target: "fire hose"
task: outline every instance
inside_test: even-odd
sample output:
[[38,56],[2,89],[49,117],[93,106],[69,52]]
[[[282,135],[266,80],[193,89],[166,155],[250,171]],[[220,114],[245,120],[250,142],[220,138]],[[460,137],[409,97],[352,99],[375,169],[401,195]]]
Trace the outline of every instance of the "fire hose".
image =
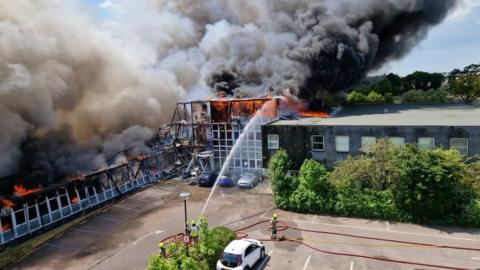
[[[307,247],[321,253],[340,256],[346,256],[366,259],[394,263],[419,266],[444,269],[465,270],[471,270],[471,269],[441,265],[426,263],[380,257],[349,253],[336,252],[318,248],[304,242],[305,238],[295,238],[281,237],[280,240],[270,239],[257,239],[260,241],[266,242],[270,241],[287,242],[293,242]],[[480,248],[474,248],[443,245],[439,245],[417,242],[405,241],[374,237],[370,237],[358,235],[319,230],[305,229],[297,227],[290,227],[287,223],[280,221],[277,227],[277,232],[286,231],[289,229],[299,231],[321,234],[335,235],[353,238],[363,239],[395,243],[408,245],[412,247],[428,247],[442,249],[448,249],[472,251],[480,251]],[[247,238],[248,234],[245,230],[252,228],[261,224],[269,222],[269,220],[262,220],[257,222],[236,230],[237,235],[237,239]],[[184,234],[183,233],[179,233],[165,238],[162,242],[178,241],[179,237],[181,238]],[[347,243],[339,243],[343,245]]]

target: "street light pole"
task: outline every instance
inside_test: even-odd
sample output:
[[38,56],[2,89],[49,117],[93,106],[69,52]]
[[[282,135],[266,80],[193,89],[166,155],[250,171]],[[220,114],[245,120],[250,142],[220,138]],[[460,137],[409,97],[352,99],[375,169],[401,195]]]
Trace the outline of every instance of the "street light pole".
[[[184,202],[184,213],[185,223],[184,221],[185,229],[185,236],[191,237],[190,236],[188,232],[187,209],[187,201],[190,197],[192,195],[188,192],[182,192],[181,194],[180,192],[180,197]],[[186,255],[188,258],[189,254],[188,247],[188,243],[187,241],[183,241],[185,242],[186,251]]]

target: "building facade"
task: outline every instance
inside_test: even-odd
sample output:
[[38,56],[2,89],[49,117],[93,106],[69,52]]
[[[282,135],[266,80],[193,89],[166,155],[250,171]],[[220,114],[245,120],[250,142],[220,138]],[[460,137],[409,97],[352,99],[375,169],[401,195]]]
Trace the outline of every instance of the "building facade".
[[263,161],[265,168],[271,156],[280,148],[285,149],[294,163],[294,167],[298,169],[305,159],[312,158],[323,163],[328,167],[333,167],[335,163],[348,157],[366,153],[371,145],[379,139],[385,139],[396,145],[416,143],[423,148],[456,148],[462,155],[469,156],[480,155],[480,106],[455,106],[385,106],[365,107],[348,109],[338,115],[331,118],[303,118],[295,120],[277,120],[262,126],[263,146]]

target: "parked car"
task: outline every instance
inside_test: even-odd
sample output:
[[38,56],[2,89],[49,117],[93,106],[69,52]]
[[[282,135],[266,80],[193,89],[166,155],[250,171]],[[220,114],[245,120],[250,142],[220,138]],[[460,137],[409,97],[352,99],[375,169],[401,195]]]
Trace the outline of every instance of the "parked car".
[[228,270],[232,269],[239,270],[252,269],[255,264],[259,261],[264,259],[265,255],[265,247],[263,243],[257,240],[251,239],[243,239],[241,240],[235,240],[229,243],[226,248],[225,248],[221,258],[218,260],[216,268],[218,270]]
[[256,185],[257,185],[260,180],[260,176],[258,174],[251,172],[246,172],[248,173],[244,173],[240,178],[237,183],[239,187],[246,188],[252,188]]
[[226,173],[220,176],[218,181],[218,185],[224,187],[231,187],[235,186],[237,179],[238,181],[238,177],[235,173],[227,172]]
[[212,187],[215,183],[216,180],[218,176],[218,171],[214,171],[212,172],[206,171],[208,172],[202,172],[199,177],[198,180],[199,186],[204,187]]

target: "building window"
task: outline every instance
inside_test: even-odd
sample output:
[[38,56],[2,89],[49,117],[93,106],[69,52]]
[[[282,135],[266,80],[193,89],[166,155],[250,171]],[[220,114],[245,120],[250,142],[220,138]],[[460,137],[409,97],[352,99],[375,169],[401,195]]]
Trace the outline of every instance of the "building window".
[[436,147],[435,146],[435,138],[433,137],[419,137],[418,140],[418,147],[422,149],[427,149]]
[[277,134],[269,134],[268,133],[267,138],[268,149],[272,150],[276,150],[279,149],[279,135]]
[[405,138],[403,137],[389,137],[387,141],[393,145],[397,146],[401,146],[405,145]]
[[468,139],[466,138],[451,138],[450,141],[450,148],[458,150],[462,155],[467,156],[468,154]]
[[371,147],[376,143],[376,137],[370,136],[362,136],[361,139],[361,146],[360,151],[366,153],[370,152],[371,151]]
[[335,139],[335,147],[337,152],[349,152],[349,136],[336,136]]
[[322,135],[312,135],[311,138],[311,145],[312,151],[324,151],[324,136]]

